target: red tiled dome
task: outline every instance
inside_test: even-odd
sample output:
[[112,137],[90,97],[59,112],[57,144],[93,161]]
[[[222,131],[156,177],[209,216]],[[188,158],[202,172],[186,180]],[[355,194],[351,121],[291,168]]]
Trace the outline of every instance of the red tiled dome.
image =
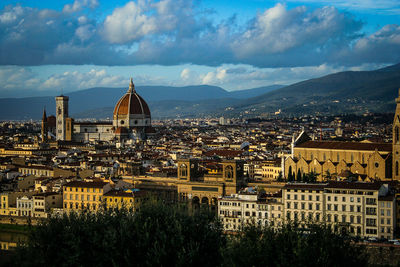
[[119,115],[133,115],[135,114],[140,115],[151,116],[149,108],[147,104],[142,97],[137,94],[134,88],[134,83],[133,85],[132,79],[130,84],[129,89],[125,95],[121,97],[121,98],[117,103],[114,109],[114,116]]

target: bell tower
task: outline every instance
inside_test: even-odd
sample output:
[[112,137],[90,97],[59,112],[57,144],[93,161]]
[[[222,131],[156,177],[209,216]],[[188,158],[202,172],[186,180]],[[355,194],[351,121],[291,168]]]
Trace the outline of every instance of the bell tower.
[[67,96],[62,95],[56,97],[56,140],[66,140],[66,118],[68,118],[68,103],[69,97]]
[[399,91],[399,95],[396,99],[396,108],[394,117],[392,135],[393,135],[392,142],[392,179],[396,180],[400,180],[400,127],[400,88]]
[[43,143],[47,142],[48,136],[48,125],[46,113],[46,111],[44,108],[43,113],[41,125],[41,139],[42,143]]

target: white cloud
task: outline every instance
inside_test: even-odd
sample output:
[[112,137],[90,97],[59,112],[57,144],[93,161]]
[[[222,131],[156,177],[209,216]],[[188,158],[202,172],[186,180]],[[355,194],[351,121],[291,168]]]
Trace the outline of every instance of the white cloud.
[[98,2],[97,0],[76,0],[72,3],[74,4],[68,4],[63,7],[63,12],[67,13],[71,13],[81,11],[83,8],[88,7],[92,9],[97,7],[99,3]]
[[400,6],[399,0],[381,0],[377,1],[373,0],[287,0],[287,2],[298,2],[303,4],[306,3],[315,3],[325,5],[332,5],[337,7],[346,8],[353,10],[364,10],[373,9],[375,12],[381,10],[392,10]]
[[23,14],[23,8],[20,6],[17,6],[13,7],[6,7],[4,12],[0,15],[0,22],[5,24],[10,23],[16,21],[17,18]]
[[[310,10],[305,7],[288,8],[284,5],[278,4],[271,8],[263,10],[245,23],[239,25],[234,17],[216,23],[212,21],[212,16],[200,9],[193,0],[141,0],[137,2],[129,2],[123,6],[116,8],[102,21],[92,20],[90,14],[83,14],[77,10],[98,5],[96,1],[78,0],[66,6],[64,12],[53,10],[28,8],[20,6],[8,6],[0,10],[0,51],[8,51],[0,57],[0,65],[86,64],[103,65],[134,65],[149,64],[168,65],[193,64],[217,67],[226,64],[246,64],[263,68],[279,68],[329,65],[356,66],[366,63],[397,63],[400,59],[400,47],[398,43],[398,25],[387,25],[367,37],[362,34],[363,24],[349,13],[340,11],[333,7],[326,7]],[[203,74],[205,80],[224,80],[226,74],[221,73],[217,76]]]
[[104,37],[112,43],[124,43],[128,41],[137,40],[143,37],[148,34],[155,32],[156,28],[154,18],[146,15],[142,7],[134,2],[128,2],[125,6],[120,8],[116,8],[113,13],[106,18],[104,24]]

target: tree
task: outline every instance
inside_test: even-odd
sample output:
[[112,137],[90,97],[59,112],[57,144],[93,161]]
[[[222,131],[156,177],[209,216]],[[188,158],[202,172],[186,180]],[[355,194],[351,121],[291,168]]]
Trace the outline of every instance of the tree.
[[297,182],[301,182],[302,180],[302,174],[299,168],[297,174],[296,178]]
[[178,206],[169,206],[157,203],[142,205],[135,214],[130,213],[123,209],[115,211],[102,211],[96,214],[87,212],[78,214],[74,213],[57,218],[51,218],[45,221],[31,232],[27,244],[17,249],[15,262],[17,266],[163,266],[220,265],[222,259],[220,250],[225,247],[225,238],[222,232],[221,225],[215,215],[206,211],[199,211],[194,214],[189,214],[186,208]]
[[306,183],[309,182],[309,174],[303,173],[302,180],[302,181]]
[[331,175],[329,170],[327,170],[325,176],[326,179],[331,179]]
[[278,175],[277,180],[277,181],[281,182],[279,181],[283,181],[283,178],[281,170]]
[[292,172],[289,170],[288,175],[288,179],[287,177],[288,181],[289,182],[293,182],[294,181],[294,177],[292,176],[294,176]]
[[351,242],[347,235],[334,233],[329,225],[317,224],[308,223],[305,231],[296,223],[288,223],[278,230],[271,227],[261,227],[253,225],[245,228],[237,235],[231,238],[224,256],[224,265],[227,266],[366,266],[367,264],[364,249]]

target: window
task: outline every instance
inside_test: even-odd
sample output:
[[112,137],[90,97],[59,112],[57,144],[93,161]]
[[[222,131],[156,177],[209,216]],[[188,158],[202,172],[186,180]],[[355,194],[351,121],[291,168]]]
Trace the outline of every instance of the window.
[[234,176],[233,171],[233,167],[231,166],[227,166],[225,169],[225,177],[229,179],[232,179]]
[[342,211],[346,211],[346,205],[342,205]]
[[312,195],[309,195],[309,196],[308,200],[311,201],[312,201]]

